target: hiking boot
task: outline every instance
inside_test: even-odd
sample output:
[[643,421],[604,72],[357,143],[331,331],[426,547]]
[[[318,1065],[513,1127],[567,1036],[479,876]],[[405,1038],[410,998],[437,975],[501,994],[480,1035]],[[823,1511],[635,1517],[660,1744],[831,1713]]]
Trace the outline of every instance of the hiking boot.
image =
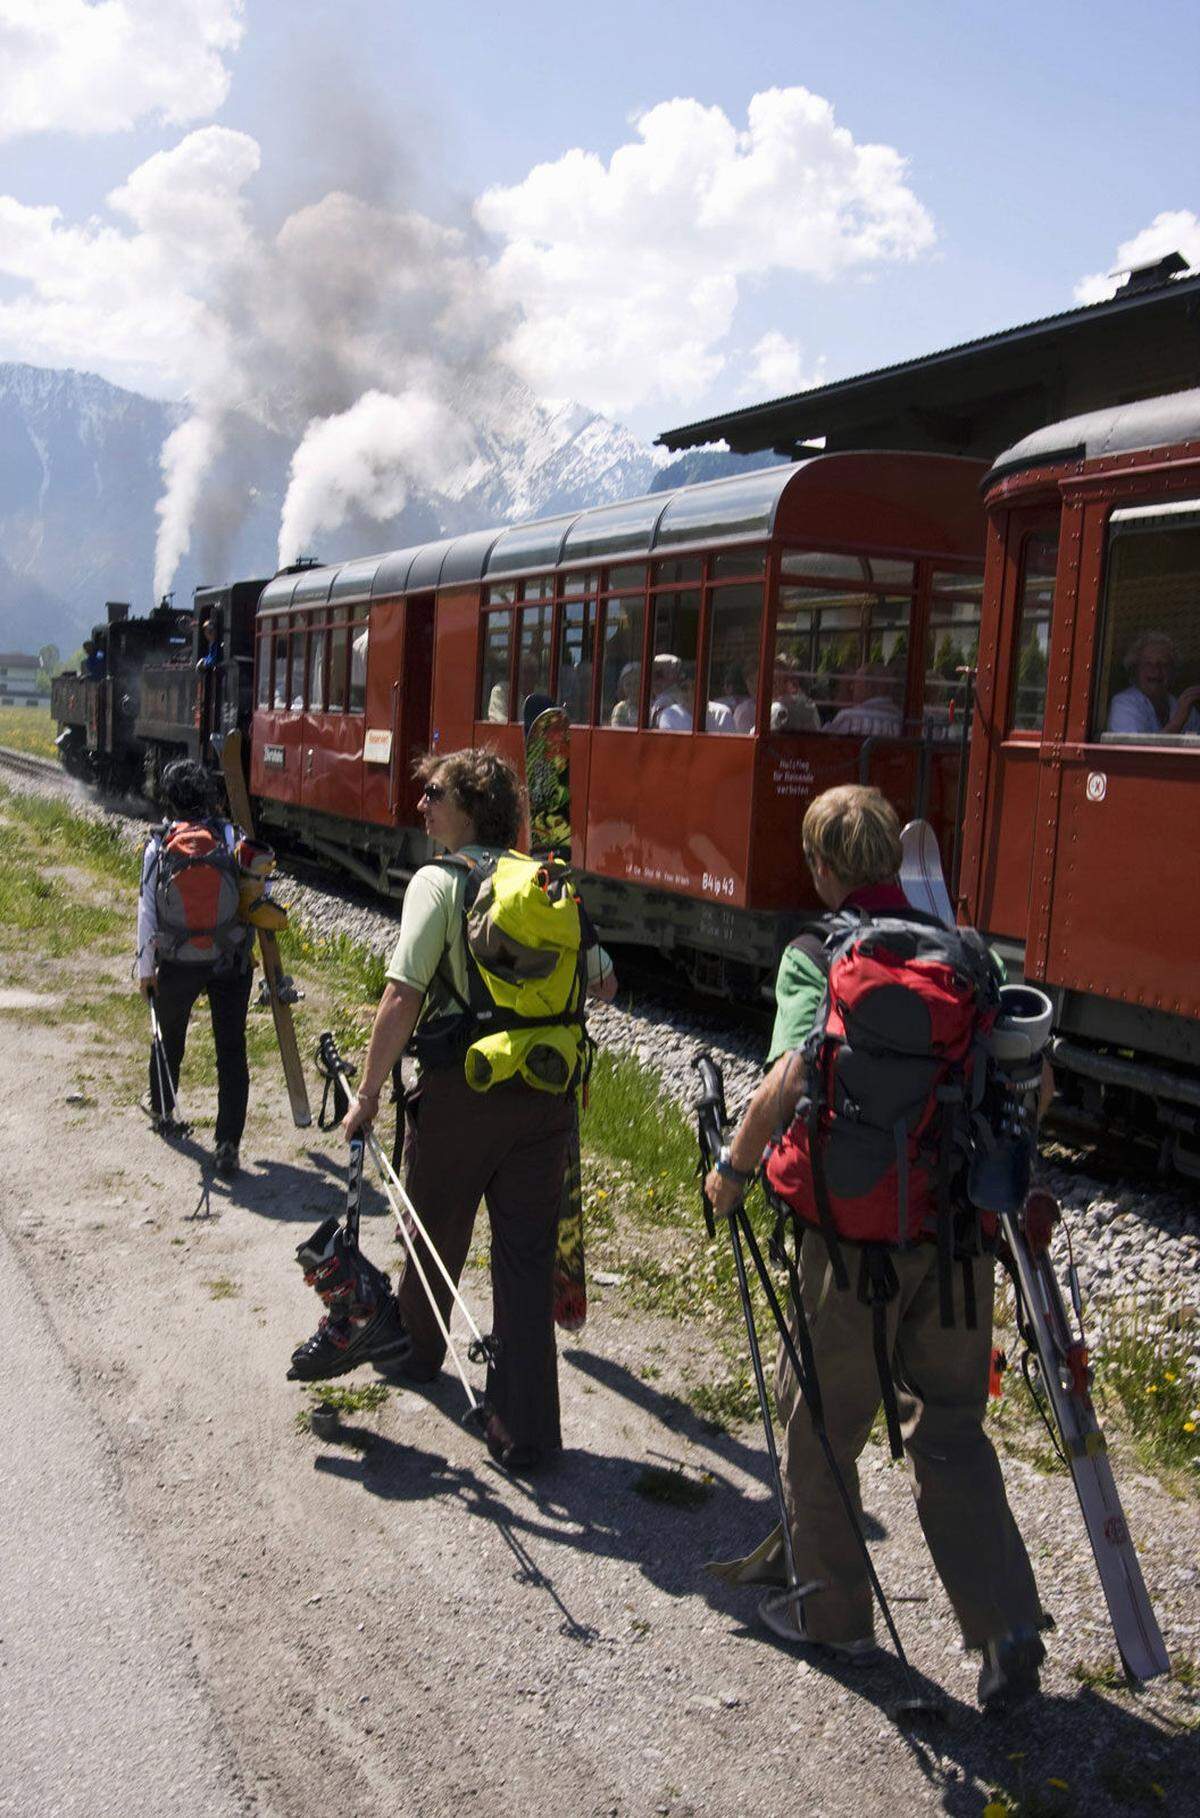
[[215,1150],[215,1171],[221,1178],[232,1179],[240,1173],[239,1147],[236,1143],[227,1140],[217,1143]]
[[379,1303],[376,1311],[365,1320],[327,1316],[322,1319],[315,1333],[294,1351],[287,1375],[289,1380],[313,1381],[327,1379],[350,1371],[367,1362],[383,1365],[400,1364],[411,1350],[411,1339],[402,1324],[394,1298],[389,1295]]
[[1007,1636],[984,1643],[983,1660],[977,1688],[977,1696],[984,1711],[990,1714],[1002,1714],[1015,1708],[1040,1691],[1040,1668],[1045,1658],[1045,1648],[1038,1634],[1031,1630],[1018,1630]]
[[769,1593],[760,1603],[758,1612],[760,1621],[773,1634],[787,1643],[805,1645],[825,1652],[840,1664],[857,1667],[874,1665],[881,1657],[881,1651],[871,1636],[843,1642],[834,1642],[815,1639],[804,1628],[802,1596],[804,1590],[810,1591],[819,1587],[814,1583],[805,1586],[798,1592]]

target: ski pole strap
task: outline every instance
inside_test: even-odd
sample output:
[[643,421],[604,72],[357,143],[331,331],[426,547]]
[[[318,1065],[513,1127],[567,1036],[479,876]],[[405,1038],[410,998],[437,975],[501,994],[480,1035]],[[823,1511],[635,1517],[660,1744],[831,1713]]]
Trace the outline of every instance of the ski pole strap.
[[887,1306],[898,1295],[899,1283],[890,1256],[878,1246],[867,1244],[862,1247],[857,1293],[858,1301],[870,1309],[872,1316],[872,1341],[892,1457],[898,1460],[903,1457],[903,1446],[887,1335]]
[[[341,1055],[332,1033],[327,1031],[320,1037],[316,1057],[317,1072],[324,1082],[321,1107],[318,1116],[318,1128],[328,1130],[341,1123],[349,1109],[350,1100],[346,1082],[352,1079],[357,1069],[347,1063]],[[332,1097],[332,1112],[329,1106]]]

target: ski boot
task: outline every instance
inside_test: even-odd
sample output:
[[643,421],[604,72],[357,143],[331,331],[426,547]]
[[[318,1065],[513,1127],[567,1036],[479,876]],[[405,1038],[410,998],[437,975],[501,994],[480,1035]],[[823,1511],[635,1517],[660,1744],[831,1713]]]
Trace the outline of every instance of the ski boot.
[[337,1219],[329,1218],[296,1252],[308,1283],[314,1286],[329,1310],[314,1334],[293,1352],[288,1380],[315,1381],[346,1373],[364,1362],[402,1364],[412,1350],[411,1340],[401,1322],[389,1278],[363,1255],[357,1246],[348,1243]]
[[1040,1688],[1040,1669],[1047,1653],[1039,1635],[1033,1629],[1023,1629],[985,1643],[976,1696],[985,1712],[991,1715],[1000,1715],[1016,1708],[1037,1694]]

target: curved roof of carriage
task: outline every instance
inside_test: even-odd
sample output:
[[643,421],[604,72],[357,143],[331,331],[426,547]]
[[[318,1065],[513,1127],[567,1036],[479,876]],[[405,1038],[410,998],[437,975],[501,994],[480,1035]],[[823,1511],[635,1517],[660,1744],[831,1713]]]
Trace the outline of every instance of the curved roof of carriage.
[[1090,412],[1040,428],[1013,445],[998,457],[982,482],[985,491],[1006,476],[1025,469],[1100,458],[1200,440],[1200,387]]
[[259,600],[259,612],[350,597],[387,597],[454,584],[466,585],[573,564],[634,561],[685,546],[770,536],[780,499],[792,479],[812,461],[772,467],[531,522],[499,527],[336,565],[280,573],[265,588]]

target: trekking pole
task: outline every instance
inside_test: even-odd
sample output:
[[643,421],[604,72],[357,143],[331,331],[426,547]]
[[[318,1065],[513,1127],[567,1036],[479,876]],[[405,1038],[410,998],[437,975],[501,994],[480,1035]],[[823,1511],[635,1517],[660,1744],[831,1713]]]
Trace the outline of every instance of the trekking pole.
[[[742,1198],[728,1215],[742,1305],[781,1520],[788,1587],[783,1600],[796,1606],[797,1627],[800,1621],[799,1601],[811,1586],[800,1586],[795,1566],[781,1474],[742,1251],[742,1241],[748,1249],[818,1441],[848,1521],[908,1687],[908,1695],[891,1707],[894,1716],[945,1716],[941,1702],[921,1692],[874,1565],[860,1518],[828,1437],[812,1347],[795,1263],[780,1244],[796,1312],[799,1350],[789,1328]],[[698,1104],[702,1165],[715,1160],[727,1122],[721,1073],[710,1055],[700,1055],[693,1062],[701,1077],[703,1092]],[[705,1222],[710,1235],[715,1235],[712,1210],[704,1197]]]
[[[742,1246],[739,1213],[745,1216],[741,1199],[727,1219],[731,1244],[776,1501],[779,1513],[787,1583],[786,1601],[798,1606],[803,1591],[798,1582],[772,1416],[750,1296]],[[710,1056],[702,1055],[692,1061],[700,1074],[703,1091],[697,1107],[702,1172],[706,1174],[717,1158],[727,1121],[721,1075]],[[712,1208],[702,1187],[704,1218],[710,1238],[716,1235]]]
[[[377,1166],[406,1252],[419,1280],[469,1402],[468,1420],[481,1421],[484,1407],[467,1378],[446,1320],[441,1314],[409,1224],[409,1220],[439,1272],[472,1335],[467,1353],[470,1363],[494,1365],[499,1355],[495,1335],[483,1335],[372,1128],[367,1126],[363,1139]],[[318,1041],[317,1067],[327,1081],[336,1079],[349,1102],[351,1072],[339,1051],[331,1032],[324,1032]],[[358,1207],[355,1201],[354,1236],[357,1240]]]
[[[191,1125],[183,1118],[177,1092],[171,1075],[155,1001],[155,995],[152,989],[147,995],[152,1037],[152,1054],[158,1086],[160,1109],[157,1128],[162,1132],[183,1138],[190,1134]],[[167,1112],[168,1098],[172,1110]]]

